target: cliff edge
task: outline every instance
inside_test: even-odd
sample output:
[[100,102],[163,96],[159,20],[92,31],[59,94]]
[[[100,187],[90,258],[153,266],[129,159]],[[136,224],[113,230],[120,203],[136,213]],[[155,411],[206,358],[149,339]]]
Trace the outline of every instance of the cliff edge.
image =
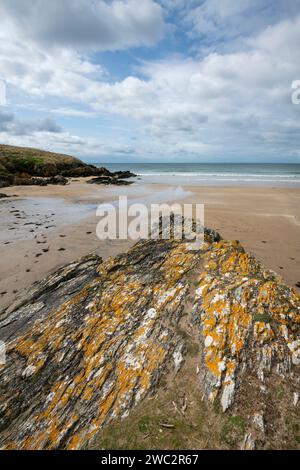
[[67,178],[88,177],[97,177],[89,182],[106,185],[111,184],[126,185],[131,183],[125,179],[137,176],[128,171],[111,172],[107,169],[103,167],[99,168],[85,163],[79,159],[68,155],[54,153],[37,149],[11,146],[5,145],[0,145],[0,188],[17,185],[37,185],[44,186],[48,184],[65,184],[68,182]]

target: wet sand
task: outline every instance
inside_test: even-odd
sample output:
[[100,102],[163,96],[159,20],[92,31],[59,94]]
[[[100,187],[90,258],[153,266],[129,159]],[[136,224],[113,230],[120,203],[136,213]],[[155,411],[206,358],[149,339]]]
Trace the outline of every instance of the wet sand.
[[18,197],[0,200],[0,308],[4,308],[16,299],[20,291],[42,278],[58,267],[88,253],[95,252],[105,259],[128,249],[133,244],[132,240],[98,241],[95,231],[98,220],[95,210],[98,204],[117,200],[119,194],[126,195],[136,202],[168,202],[205,203],[205,226],[216,229],[227,239],[239,239],[246,249],[257,256],[267,267],[281,274],[287,283],[293,286],[300,281],[300,189],[251,187],[185,187],[178,189],[160,185],[143,186],[136,184],[130,187],[103,187],[86,184],[85,179],[79,179],[64,187],[57,186],[39,187],[22,187],[6,188],[4,193]]

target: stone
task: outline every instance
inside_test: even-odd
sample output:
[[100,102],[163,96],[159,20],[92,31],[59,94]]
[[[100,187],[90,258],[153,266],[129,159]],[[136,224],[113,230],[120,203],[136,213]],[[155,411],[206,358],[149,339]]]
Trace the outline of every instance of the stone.
[[264,434],[265,431],[264,418],[262,413],[255,413],[253,417],[253,421],[254,425],[260,432]]
[[106,185],[110,185],[127,186],[132,184],[132,182],[117,178],[113,176],[101,176],[92,179],[88,181],[88,184]]
[[247,434],[246,433],[242,447],[242,450],[255,450],[255,442],[251,433]]
[[[193,329],[199,351],[193,362],[195,393],[199,393],[209,403],[219,399],[226,415],[242,416],[246,423],[244,448],[254,448],[256,432],[268,434],[281,423],[275,419],[285,411],[275,400],[272,404],[268,398],[277,381],[282,381],[290,398],[299,385],[299,367],[292,358],[298,352],[300,321],[300,296],[274,273],[267,270],[236,241],[226,241],[213,231],[205,230],[205,241],[200,249],[192,250],[186,240],[148,240],[139,242],[127,252],[103,262],[94,255],[65,266],[34,286],[17,299],[16,303],[0,313],[0,339],[6,344],[6,364],[0,367],[0,447],[6,449],[81,449],[86,447],[102,429],[108,426],[116,419],[128,416],[134,407],[160,386],[160,379],[168,376],[172,380],[183,365],[188,351],[186,325]],[[264,414],[256,412],[258,402]],[[271,414],[272,427],[266,421]]]

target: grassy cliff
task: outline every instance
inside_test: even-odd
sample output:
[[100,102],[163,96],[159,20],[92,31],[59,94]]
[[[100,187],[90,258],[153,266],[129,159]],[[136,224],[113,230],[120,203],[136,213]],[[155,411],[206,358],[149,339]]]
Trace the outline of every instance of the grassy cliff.
[[54,176],[64,171],[72,170],[76,168],[86,167],[87,165],[80,160],[71,156],[49,152],[31,148],[27,148],[4,145],[0,145],[0,176],[16,175],[20,175],[24,174],[32,176],[40,176],[47,177]]

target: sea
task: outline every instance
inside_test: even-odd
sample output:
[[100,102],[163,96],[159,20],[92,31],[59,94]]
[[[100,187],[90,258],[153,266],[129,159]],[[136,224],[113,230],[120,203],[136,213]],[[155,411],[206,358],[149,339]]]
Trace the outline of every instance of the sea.
[[242,186],[240,185],[259,186],[290,187],[300,187],[300,164],[222,164],[216,163],[212,164],[194,163],[122,163],[105,164],[101,165],[97,163],[97,166],[104,166],[112,171],[129,170],[137,174],[139,178],[135,183],[148,184],[199,185]]

